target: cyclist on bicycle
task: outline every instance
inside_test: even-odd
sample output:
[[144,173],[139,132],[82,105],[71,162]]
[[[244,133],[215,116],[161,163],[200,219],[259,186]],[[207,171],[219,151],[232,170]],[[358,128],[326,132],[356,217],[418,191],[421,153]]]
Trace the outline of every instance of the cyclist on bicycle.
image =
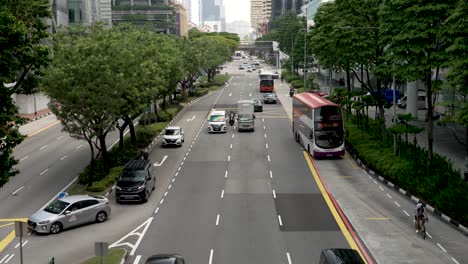
[[425,210],[425,205],[419,201],[416,205],[415,213],[416,229],[416,233],[418,233],[421,227],[422,221],[427,221],[428,223],[428,219],[427,214]]

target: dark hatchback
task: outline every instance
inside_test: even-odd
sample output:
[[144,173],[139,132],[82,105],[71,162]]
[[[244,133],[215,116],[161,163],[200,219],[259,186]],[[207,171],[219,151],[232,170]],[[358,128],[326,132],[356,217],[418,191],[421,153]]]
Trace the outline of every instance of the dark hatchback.
[[254,102],[254,112],[263,112],[263,108],[261,100],[258,100],[257,99],[253,100]]
[[177,254],[158,254],[156,255],[151,256],[146,260],[145,264],[185,264],[183,257]]
[[263,100],[265,104],[268,103],[276,104],[277,102],[277,98],[275,94],[273,93],[268,93],[263,95]]

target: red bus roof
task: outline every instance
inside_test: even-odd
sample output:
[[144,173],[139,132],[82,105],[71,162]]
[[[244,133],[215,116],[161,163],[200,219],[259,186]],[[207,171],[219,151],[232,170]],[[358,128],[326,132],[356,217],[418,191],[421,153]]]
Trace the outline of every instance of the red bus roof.
[[297,94],[293,97],[302,102],[312,109],[314,109],[325,106],[334,106],[338,107],[340,106],[328,100],[317,94],[313,93],[312,93],[305,92]]

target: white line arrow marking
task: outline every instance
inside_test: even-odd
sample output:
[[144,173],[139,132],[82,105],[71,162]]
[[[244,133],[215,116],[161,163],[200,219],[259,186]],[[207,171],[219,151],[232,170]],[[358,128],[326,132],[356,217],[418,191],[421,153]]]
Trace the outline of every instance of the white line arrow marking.
[[165,161],[168,157],[166,154],[161,161],[160,163],[156,162],[155,164],[154,162],[154,166],[161,166]]

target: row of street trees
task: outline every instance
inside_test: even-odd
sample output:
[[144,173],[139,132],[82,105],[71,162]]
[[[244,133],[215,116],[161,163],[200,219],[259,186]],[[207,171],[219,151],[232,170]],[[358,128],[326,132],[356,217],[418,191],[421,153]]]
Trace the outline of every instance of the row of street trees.
[[[428,110],[427,120],[429,164],[433,155],[433,111],[436,93],[445,87],[449,87],[457,93],[458,100],[457,108],[450,120],[458,123],[464,126],[468,125],[467,91],[468,83],[468,73],[466,69],[468,65],[468,19],[468,6],[466,0],[449,0],[445,1],[429,0],[420,1],[416,0],[337,0],[322,4],[314,17],[314,25],[309,29],[307,50],[319,61],[321,66],[325,68],[346,73],[348,93],[351,97],[351,77],[354,76],[360,83],[362,88],[374,95],[380,118],[384,116],[385,104],[382,95],[384,90],[391,88],[392,76],[396,77],[397,85],[407,81],[423,80],[427,89]],[[278,20],[276,28],[271,34],[264,37],[279,41],[281,50],[288,52],[301,48],[291,49],[291,35],[300,35],[300,28],[305,26],[299,17],[294,19],[292,13]],[[442,81],[444,71],[448,72],[446,82]],[[300,58],[292,57],[297,62],[301,62]],[[384,121],[381,133],[385,134]]]
[[62,122],[64,129],[73,137],[86,140],[90,146],[92,162],[101,155],[105,161],[107,153],[105,136],[116,127],[120,130],[122,148],[124,130],[128,127],[130,131],[131,142],[135,143],[136,139],[133,121],[149,104],[164,100],[180,85],[184,98],[201,72],[206,72],[210,81],[215,74],[218,66],[228,60],[238,46],[239,39],[236,34],[224,33],[204,33],[192,29],[187,37],[180,37],[157,34],[142,27],[137,28],[129,25],[107,28],[102,25],[68,28],[51,36],[47,29],[46,19],[51,17],[49,0],[0,0],[0,44],[2,49],[0,59],[0,187],[19,172],[13,168],[17,162],[12,155],[12,150],[25,138],[17,131],[22,119],[17,116],[18,110],[11,96],[15,93],[33,93],[41,89],[51,97],[51,109]]

